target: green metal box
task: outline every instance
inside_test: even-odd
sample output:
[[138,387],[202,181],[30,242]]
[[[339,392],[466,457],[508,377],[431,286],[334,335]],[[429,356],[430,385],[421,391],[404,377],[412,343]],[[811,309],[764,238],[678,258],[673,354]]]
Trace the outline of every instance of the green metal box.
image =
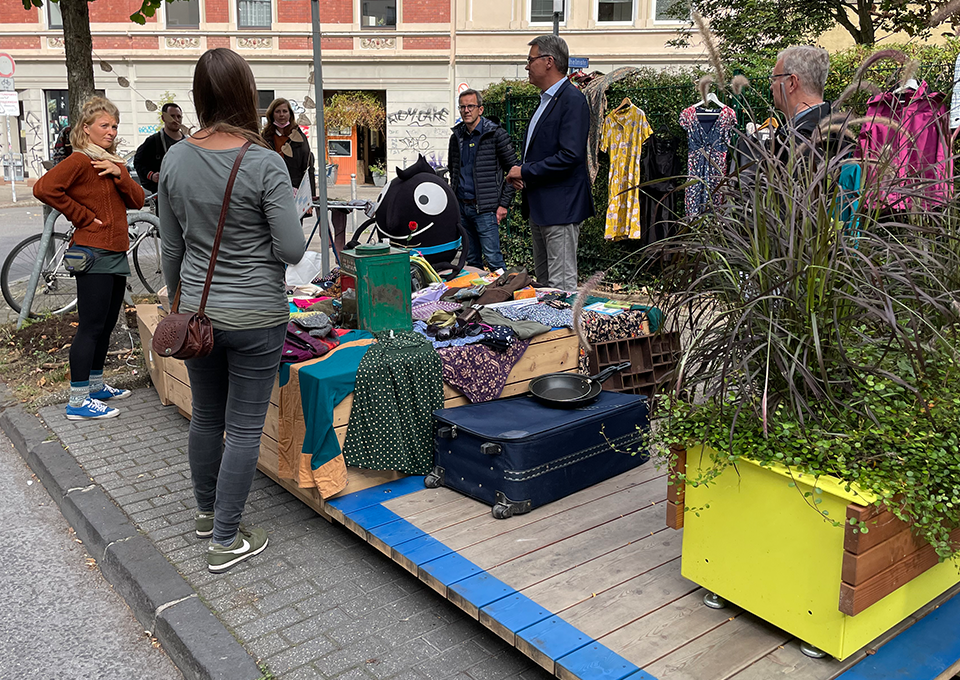
[[410,259],[408,251],[393,248],[387,244],[364,244],[341,253],[340,273],[341,289],[341,327],[360,329],[374,332],[392,329],[409,331],[412,327],[411,302],[411,280]]

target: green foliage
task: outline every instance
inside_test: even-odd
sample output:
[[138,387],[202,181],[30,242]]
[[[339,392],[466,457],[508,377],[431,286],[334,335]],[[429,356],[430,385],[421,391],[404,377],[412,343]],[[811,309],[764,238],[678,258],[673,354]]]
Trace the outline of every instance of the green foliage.
[[332,129],[348,129],[354,126],[360,126],[372,129],[381,129],[385,128],[386,116],[384,105],[376,96],[369,92],[353,91],[335,93],[324,105],[324,117],[325,125]]
[[[907,3],[902,0],[696,0],[691,4],[709,23],[710,29],[723,56],[761,54],[769,56],[790,45],[815,43],[821,34],[836,26],[844,28],[857,45],[874,45],[882,33],[904,32],[914,38],[927,38],[933,32],[929,25],[934,14],[944,4],[936,0],[922,0]],[[678,47],[690,46],[698,32],[691,20],[669,44]],[[668,11],[672,16],[684,21],[690,20],[691,0],[678,0]]]
[[886,207],[887,181],[898,173],[891,154],[880,152],[861,185],[856,208],[848,202],[840,177],[854,165],[844,133],[856,140],[858,122],[837,111],[829,122],[831,132],[802,145],[795,138],[784,156],[762,144],[742,140],[755,163],[748,172],[735,172],[718,187],[712,211],[686,221],[680,235],[656,248],[668,263],[663,272],[663,295],[655,302],[685,333],[683,354],[673,377],[674,394],[658,433],[665,443],[705,443],[726,454],[698,483],[708,483],[719,471],[743,457],[793,466],[804,473],[833,476],[875,493],[945,557],[958,551],[946,541],[950,531],[960,525],[960,450],[958,446],[960,327],[960,205],[933,199],[935,181],[915,176],[895,189],[905,201],[893,212]]
[[[759,419],[741,419],[731,432],[739,407],[735,398],[694,406],[674,401],[661,420],[657,437],[663,441],[705,445],[729,455],[692,478],[680,478],[681,483],[709,484],[727,467],[747,458],[765,464],[781,463],[803,473],[819,477],[828,475],[875,494],[896,516],[913,526],[914,533],[934,546],[941,560],[957,554],[958,547],[949,542],[949,533],[960,524],[960,442],[957,425],[960,420],[960,377],[954,352],[945,350],[930,357],[923,374],[911,382],[920,394],[890,378],[870,377],[850,395],[850,408],[818,424],[805,426],[789,415],[783,407],[774,412],[766,435]],[[895,371],[898,358],[889,355],[880,361]],[[875,420],[862,416],[864,410],[876,414]],[[835,522],[844,518],[825,518]]]

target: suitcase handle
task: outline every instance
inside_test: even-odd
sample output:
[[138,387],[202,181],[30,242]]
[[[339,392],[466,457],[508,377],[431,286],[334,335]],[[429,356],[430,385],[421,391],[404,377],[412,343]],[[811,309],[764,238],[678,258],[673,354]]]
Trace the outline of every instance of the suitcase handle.
[[438,427],[437,436],[442,439],[448,438],[451,439],[456,439],[457,435],[457,429],[456,425],[444,425]]
[[500,455],[501,451],[501,447],[499,444],[491,442],[487,442],[482,444],[480,448],[481,453],[485,455]]

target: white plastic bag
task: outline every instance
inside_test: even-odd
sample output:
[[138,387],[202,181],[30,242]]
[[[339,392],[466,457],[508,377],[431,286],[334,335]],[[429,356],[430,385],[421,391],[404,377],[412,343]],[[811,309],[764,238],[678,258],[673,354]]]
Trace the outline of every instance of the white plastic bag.
[[299,263],[287,267],[286,272],[285,279],[287,286],[294,287],[312,283],[313,279],[321,272],[322,268],[321,260],[322,254],[314,251],[306,251],[303,257]]

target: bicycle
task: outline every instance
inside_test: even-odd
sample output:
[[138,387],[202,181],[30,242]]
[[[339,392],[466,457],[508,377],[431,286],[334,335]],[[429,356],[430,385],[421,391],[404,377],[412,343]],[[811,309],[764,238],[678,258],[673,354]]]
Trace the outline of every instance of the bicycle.
[[[31,316],[68,313],[76,307],[76,283],[74,277],[62,267],[64,253],[70,244],[74,230],[73,224],[64,232],[55,230],[52,234],[31,308]],[[155,294],[163,285],[159,229],[159,218],[148,210],[131,210],[126,212],[131,245],[127,252],[132,258],[134,269],[147,294]],[[19,313],[31,273],[41,255],[39,251],[42,234],[36,234],[25,239],[14,247],[0,268],[0,287],[3,297],[12,310]],[[145,203],[155,210],[155,194],[148,196]],[[57,220],[61,214],[55,210],[49,219]]]

